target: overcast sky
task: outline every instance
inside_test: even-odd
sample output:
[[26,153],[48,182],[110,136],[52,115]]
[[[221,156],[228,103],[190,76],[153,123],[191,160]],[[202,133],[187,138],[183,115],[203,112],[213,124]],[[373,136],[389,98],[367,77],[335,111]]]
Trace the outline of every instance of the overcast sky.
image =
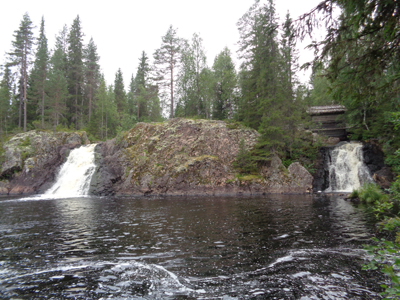
[[[189,40],[196,31],[203,39],[203,44],[206,51],[208,65],[212,66],[215,57],[226,45],[231,51],[235,62],[239,64],[236,58],[237,43],[239,39],[239,35],[236,23],[255,1],[253,0],[204,0],[200,1],[182,0],[133,0],[129,1],[117,0],[110,1],[70,0],[62,2],[51,0],[18,0],[20,1],[6,1],[0,21],[0,64],[4,63],[6,58],[5,53],[10,51],[14,31],[18,29],[24,13],[27,11],[35,27],[35,36],[37,36],[42,15],[45,20],[45,32],[49,42],[50,50],[54,47],[55,37],[66,23],[69,28],[76,16],[80,16],[82,30],[85,35],[84,40],[85,45],[93,36],[100,58],[100,65],[108,84],[113,84],[116,72],[120,67],[124,75],[126,89],[132,74],[135,74],[141,52],[145,51],[151,60],[154,52],[161,44],[161,38],[167,31],[170,25],[177,29],[178,36]],[[288,9],[293,19],[316,6],[321,0],[274,0],[278,16],[283,20]],[[301,54],[300,64],[312,59],[312,53],[304,51],[304,43],[298,45]],[[303,82],[306,78],[303,74],[299,74]]]

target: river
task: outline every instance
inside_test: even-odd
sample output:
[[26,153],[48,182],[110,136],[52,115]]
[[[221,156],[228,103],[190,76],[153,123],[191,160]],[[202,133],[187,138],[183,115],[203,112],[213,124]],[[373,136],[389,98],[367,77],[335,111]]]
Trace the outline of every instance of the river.
[[63,199],[0,197],[0,243],[1,247],[0,274],[0,298],[5,299],[254,299],[380,299],[379,276],[377,272],[361,271],[361,265],[366,257],[362,245],[369,242],[374,230],[364,211],[338,196],[292,195],[270,195],[262,197],[118,198],[83,197]]

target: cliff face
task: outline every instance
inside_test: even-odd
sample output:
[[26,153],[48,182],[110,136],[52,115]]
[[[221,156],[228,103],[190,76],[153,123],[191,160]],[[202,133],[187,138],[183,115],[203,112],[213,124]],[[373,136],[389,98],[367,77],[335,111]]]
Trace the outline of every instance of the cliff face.
[[18,134],[11,138],[4,146],[4,153],[0,158],[2,162],[0,174],[0,194],[25,194],[40,193],[49,187],[54,180],[58,168],[65,160],[68,155],[70,150],[83,144],[88,144],[89,142],[85,132],[70,133],[58,132],[54,135],[52,133],[40,131],[29,131],[29,132]]
[[93,178],[91,193],[99,195],[115,194],[122,195],[141,195],[154,194],[177,195],[201,195],[234,194],[242,193],[249,194],[274,193],[303,193],[311,191],[313,177],[298,163],[294,163],[287,170],[282,164],[278,157],[272,159],[269,166],[263,169],[259,176],[248,176],[238,177],[231,165],[238,153],[240,140],[244,139],[246,145],[250,150],[256,142],[258,134],[255,130],[236,127],[221,121],[195,120],[181,119],[177,118],[163,123],[139,123],[122,137],[98,145],[97,149],[98,155],[97,159],[99,167]]

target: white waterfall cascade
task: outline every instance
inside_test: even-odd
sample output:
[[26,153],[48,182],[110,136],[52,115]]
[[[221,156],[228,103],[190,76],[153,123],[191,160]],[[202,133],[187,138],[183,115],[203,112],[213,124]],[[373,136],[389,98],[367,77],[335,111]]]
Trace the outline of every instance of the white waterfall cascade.
[[66,161],[62,166],[57,177],[56,181],[52,187],[44,193],[44,196],[57,197],[55,198],[63,197],[67,198],[88,195],[92,176],[94,173],[96,168],[95,161],[95,153],[94,151],[96,144],[91,144],[86,146],[82,146],[71,151]]
[[362,144],[357,142],[350,142],[346,143],[340,144],[331,151],[331,160],[329,166],[329,187],[324,192],[351,192],[355,189],[359,189],[363,184],[373,182],[373,181],[368,168],[364,163],[362,149]]

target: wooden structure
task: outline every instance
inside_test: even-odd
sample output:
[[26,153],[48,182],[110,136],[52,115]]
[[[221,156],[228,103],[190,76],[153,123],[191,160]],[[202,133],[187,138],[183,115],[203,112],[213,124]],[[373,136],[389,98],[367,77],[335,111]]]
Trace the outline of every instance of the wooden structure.
[[347,134],[346,130],[346,126],[343,119],[343,115],[345,111],[345,107],[341,105],[331,105],[329,106],[316,106],[310,107],[307,111],[311,117],[312,121],[315,125],[312,131],[325,136],[332,137],[340,138],[340,140],[345,140]]

